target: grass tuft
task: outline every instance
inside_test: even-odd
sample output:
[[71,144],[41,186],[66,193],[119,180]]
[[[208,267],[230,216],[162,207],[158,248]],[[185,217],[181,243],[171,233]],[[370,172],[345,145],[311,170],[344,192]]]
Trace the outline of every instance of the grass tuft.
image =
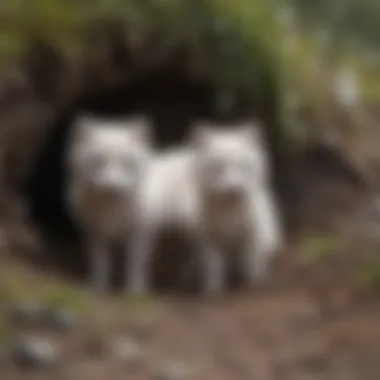
[[321,234],[323,235],[314,235],[306,236],[303,240],[301,244],[302,255],[302,259],[311,264],[318,262],[323,261],[331,257],[331,256],[339,253],[342,247],[342,241],[336,236]]

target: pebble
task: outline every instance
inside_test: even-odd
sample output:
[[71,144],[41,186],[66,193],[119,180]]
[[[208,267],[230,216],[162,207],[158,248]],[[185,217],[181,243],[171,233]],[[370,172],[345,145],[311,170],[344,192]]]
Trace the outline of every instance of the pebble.
[[70,310],[60,309],[56,310],[49,310],[45,313],[44,318],[44,325],[55,330],[64,332],[72,330],[77,326],[77,317],[75,313]]
[[169,361],[163,366],[157,374],[155,380],[184,380],[189,378],[189,374],[188,369],[183,363],[175,361]]
[[35,301],[22,301],[15,305],[10,311],[10,320],[16,325],[20,327],[32,326],[38,324],[39,321],[43,313],[43,307],[39,302]]
[[140,364],[143,354],[142,350],[137,343],[130,339],[121,339],[114,344],[114,352],[116,356],[120,359],[129,367],[134,367]]
[[39,368],[41,369],[49,367],[55,363],[58,359],[59,354],[59,350],[58,346],[51,341],[46,339],[32,337],[34,338],[24,338],[19,341],[16,345],[13,352],[15,361],[22,367],[31,368]]

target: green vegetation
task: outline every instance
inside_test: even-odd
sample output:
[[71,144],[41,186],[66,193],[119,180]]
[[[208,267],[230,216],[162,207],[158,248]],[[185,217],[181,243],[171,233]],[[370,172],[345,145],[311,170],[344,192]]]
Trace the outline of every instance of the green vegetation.
[[[5,72],[34,37],[42,38],[58,47],[64,55],[78,62],[92,43],[85,39],[87,27],[95,20],[113,19],[122,24],[131,36],[143,38],[155,32],[163,51],[180,40],[190,47],[196,57],[194,65],[200,57],[213,81],[219,89],[215,105],[222,111],[233,105],[237,94],[241,90],[259,105],[269,92],[277,94],[278,110],[284,131],[283,136],[294,142],[303,141],[315,133],[310,128],[310,119],[317,119],[320,125],[334,124],[334,112],[328,109],[331,76],[343,65],[358,74],[360,92],[364,101],[369,103],[380,99],[380,76],[378,52],[380,9],[376,2],[369,0],[351,1],[278,0],[274,1],[260,0],[207,0],[203,1],[171,0],[75,0],[17,0],[3,2],[0,6],[2,28],[0,32],[0,66]],[[378,57],[373,61],[363,58],[371,54]],[[318,60],[322,74],[314,66]],[[292,13],[285,7],[290,4]]]
[[376,49],[380,47],[380,31],[378,27],[380,19],[380,7],[378,1],[368,0],[359,1],[355,0],[321,0],[317,2],[310,0],[290,0],[289,3],[293,4],[301,18],[302,22],[304,28],[313,29],[323,27],[328,30],[333,48],[340,47],[350,48],[354,45],[360,45],[372,49]]
[[376,260],[372,260],[364,265],[361,265],[357,270],[355,276],[356,283],[360,286],[366,289],[372,289],[376,290],[380,289],[380,260],[377,258]]
[[23,301],[32,300],[40,302],[43,306],[57,308],[68,308],[80,314],[85,313],[91,307],[93,299],[84,289],[74,283],[69,283],[52,279],[50,280],[36,274],[32,274],[27,271],[24,276],[24,269],[13,263],[8,264],[3,261],[0,273],[0,305],[2,309],[9,307]]
[[1,354],[1,350],[5,344],[15,340],[19,336],[20,332],[18,329],[13,326],[7,318],[7,314],[3,313],[1,314],[0,315],[0,356]]
[[[255,54],[257,49],[270,50],[276,38],[272,14],[265,1],[249,2],[242,0],[236,1],[232,7],[228,1],[217,1],[195,2],[167,0],[163,2],[155,1],[117,0],[112,1],[104,0],[90,1],[36,0],[32,2],[21,0],[14,3],[0,6],[0,12],[6,21],[0,35],[0,54],[4,57],[14,54],[34,36],[39,36],[57,45],[68,53],[80,51],[83,47],[83,32],[92,20],[111,18],[122,22],[131,33],[143,36],[153,30],[159,31],[163,45],[176,39],[189,41],[194,44],[203,45],[205,55],[210,47],[213,51],[218,50],[219,56],[214,58],[215,72],[235,83],[247,79],[247,74],[257,67],[261,59]],[[221,55],[227,65],[220,64]],[[239,64],[238,69],[228,64]],[[229,71],[224,66],[230,66]]]
[[127,304],[131,304],[145,308],[145,307],[149,307],[148,308],[153,306],[157,300],[157,298],[151,293],[147,293],[145,294],[141,294],[137,295],[125,294],[124,299]]
[[308,263],[313,264],[317,262],[322,261],[329,258],[333,255],[340,253],[342,248],[343,242],[342,240],[335,236],[322,234],[306,236],[301,240],[300,249],[302,253],[302,260]]

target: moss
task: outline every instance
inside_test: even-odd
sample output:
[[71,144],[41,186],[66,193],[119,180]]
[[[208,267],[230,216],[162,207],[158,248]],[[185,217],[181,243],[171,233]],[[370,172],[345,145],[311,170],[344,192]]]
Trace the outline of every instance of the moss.
[[13,326],[6,317],[5,315],[0,315],[0,351],[2,347],[2,346],[7,345],[6,344],[15,340],[19,336],[20,332],[20,331]]
[[43,303],[48,307],[60,309],[68,309],[76,311],[77,313],[84,314],[90,309],[94,300],[87,292],[77,286],[73,285],[62,284],[58,284],[50,287],[44,288],[41,297]]
[[74,283],[70,283],[64,282],[54,279],[45,278],[37,273],[34,273],[29,271],[25,274],[20,270],[16,264],[12,263],[8,264],[4,263],[3,268],[0,273],[0,303],[5,309],[25,300],[34,300],[47,307],[60,308],[67,308],[81,314],[90,309],[93,301],[93,297],[80,287]]
[[342,241],[337,237],[326,234],[316,234],[314,235],[306,236],[303,240],[301,244],[302,259],[306,262],[312,264],[322,261],[340,252],[342,247]]
[[141,309],[152,308],[154,308],[156,304],[157,300],[157,298],[153,295],[155,294],[146,293],[148,294],[138,295],[125,295],[124,300],[127,305],[132,305]]
[[372,289],[376,290],[380,289],[380,260],[376,260],[362,265],[357,269],[355,273],[354,278],[357,284],[358,285],[366,289]]
[[265,1],[248,2],[244,0],[239,0],[232,3],[225,0],[209,0],[205,2],[193,2],[168,0],[164,2],[125,0],[100,0],[89,3],[86,1],[70,2],[59,0],[37,0],[33,2],[21,0],[11,6],[7,7],[1,12],[6,22],[0,35],[0,56],[12,56],[18,54],[20,46],[25,47],[31,38],[42,37],[60,48],[66,54],[80,56],[80,52],[84,47],[84,32],[93,20],[110,18],[120,21],[131,34],[136,34],[143,37],[153,31],[158,32],[163,47],[170,40],[182,40],[195,47],[202,52],[204,60],[210,65],[214,81],[223,88],[232,91],[241,86],[248,87],[253,91],[260,91],[260,78],[268,57],[273,54],[277,39],[275,25],[270,8]]
[[[302,120],[302,110],[306,104],[311,110],[309,118],[317,119],[320,112],[326,114],[325,124],[334,124],[334,114],[324,109],[329,101],[328,97],[329,77],[322,78],[313,74],[310,62],[317,57],[319,49],[312,32],[303,31],[296,39],[294,48],[287,51],[283,48],[288,38],[285,28],[275,17],[280,8],[265,0],[207,0],[203,1],[167,0],[92,0],[69,1],[59,0],[20,0],[0,6],[0,13],[3,19],[0,35],[0,70],[6,71],[33,39],[41,38],[59,48],[62,54],[77,62],[81,62],[89,49],[95,50],[103,38],[99,34],[90,43],[87,37],[94,21],[114,20],[125,28],[125,35],[134,40],[148,41],[152,38],[155,53],[177,44],[186,46],[189,52],[188,63],[193,68],[199,60],[216,89],[215,109],[218,114],[228,113],[239,101],[241,94],[247,99],[246,104],[255,104],[255,110],[268,108],[268,98],[277,97],[275,108],[267,109],[267,114],[278,113],[274,118],[281,128],[280,144],[290,151],[314,133],[310,128],[310,120]],[[367,81],[364,92],[366,98],[377,97],[379,90]],[[148,56],[151,56],[151,45],[147,46]],[[295,103],[291,99],[299,99]],[[249,111],[254,107],[248,106]]]

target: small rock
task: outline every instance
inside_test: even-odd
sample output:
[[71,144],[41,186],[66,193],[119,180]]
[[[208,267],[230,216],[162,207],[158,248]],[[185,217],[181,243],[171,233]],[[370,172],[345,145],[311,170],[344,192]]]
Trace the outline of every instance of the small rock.
[[72,330],[76,327],[77,323],[77,317],[75,313],[69,310],[59,309],[61,310],[50,310],[45,314],[44,319],[44,325],[53,329],[61,331],[67,331]]
[[28,368],[44,368],[49,367],[54,364],[57,360],[59,355],[59,350],[57,346],[51,341],[40,338],[27,338],[23,339],[17,343],[14,349],[14,359],[20,366]]
[[167,363],[161,368],[156,377],[156,380],[184,380],[189,378],[188,368],[182,363],[174,361],[172,361]]
[[124,340],[117,341],[114,345],[114,352],[116,356],[124,362],[127,366],[134,367],[140,364],[142,359],[143,353],[138,344],[133,341],[134,340],[128,339],[122,339]]
[[10,320],[16,325],[22,327],[31,326],[37,324],[42,315],[43,311],[43,307],[39,302],[35,301],[24,301],[15,305],[10,311]]

